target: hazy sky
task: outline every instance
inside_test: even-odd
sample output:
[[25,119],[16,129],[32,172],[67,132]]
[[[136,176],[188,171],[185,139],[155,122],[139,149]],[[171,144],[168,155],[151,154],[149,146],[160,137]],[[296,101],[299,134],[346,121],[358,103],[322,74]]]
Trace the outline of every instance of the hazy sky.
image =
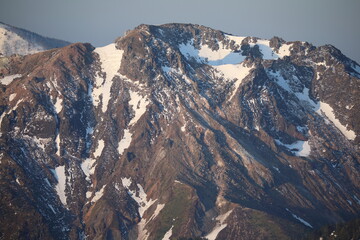
[[345,54],[360,63],[360,0],[230,0],[130,0],[126,1],[122,0],[0,0],[0,21],[36,32],[42,35],[75,42],[89,42],[96,46],[101,46],[109,44],[117,37],[122,35],[126,30],[131,29],[142,23],[151,24],[161,24],[174,22],[202,24],[229,33],[242,36],[253,36],[267,38],[278,35],[288,41],[295,40],[307,41],[316,45],[333,44]]

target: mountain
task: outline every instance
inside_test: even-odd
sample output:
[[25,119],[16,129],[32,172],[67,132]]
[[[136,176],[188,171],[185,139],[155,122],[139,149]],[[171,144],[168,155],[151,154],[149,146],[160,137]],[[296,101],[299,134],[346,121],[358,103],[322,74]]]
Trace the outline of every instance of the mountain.
[[340,223],[358,217],[360,212],[359,150],[360,136],[360,66],[331,45],[316,47],[306,42],[287,42],[278,37],[267,40],[251,37],[238,37],[203,26],[187,24],[168,24],[159,26],[141,25],[105,47],[95,48],[89,44],[79,43],[31,55],[10,57],[8,62],[1,68],[0,131],[0,239],[220,239],[295,239],[324,225]]
[[44,37],[35,33],[22,29],[5,24],[0,22],[0,56],[9,56],[13,54],[25,55],[47,50],[49,49],[63,47],[71,43],[64,41],[56,39]]

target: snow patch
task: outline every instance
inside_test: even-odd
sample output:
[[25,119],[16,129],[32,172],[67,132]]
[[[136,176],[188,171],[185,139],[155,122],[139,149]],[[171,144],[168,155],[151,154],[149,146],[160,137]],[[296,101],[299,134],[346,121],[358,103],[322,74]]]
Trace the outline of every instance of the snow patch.
[[219,71],[221,76],[222,76],[226,79],[232,80],[234,79],[238,79],[239,83],[235,83],[236,86],[240,85],[241,82],[243,78],[245,78],[249,73],[252,68],[247,67],[242,64],[224,64],[226,65],[215,66],[214,68]]
[[58,156],[60,156],[60,133],[58,133],[55,140],[56,145],[57,149],[56,154]]
[[304,88],[302,92],[296,92],[295,94],[298,99],[307,105],[310,106],[315,109],[318,107],[318,104],[310,98],[309,89],[305,87]]
[[207,59],[209,61],[218,61],[223,59],[228,55],[232,53],[232,50],[230,49],[225,49],[224,46],[220,46],[218,50],[213,50],[207,45],[205,44],[201,46],[200,50],[198,50],[198,56],[201,58]]
[[286,57],[284,56],[289,56],[291,55],[290,48],[294,45],[292,44],[282,44],[278,51],[277,55],[281,58]]
[[161,211],[165,206],[165,204],[162,204],[158,203],[156,208],[154,212],[150,218],[145,222],[147,223],[151,221],[158,216]]
[[[210,49],[208,45],[204,44],[200,46],[200,49],[196,49],[193,44],[193,40],[185,44],[180,44],[179,47],[180,52],[188,59],[195,59],[196,61],[208,64],[214,67],[219,73],[218,77],[222,77],[228,80],[232,80],[236,79],[238,80],[234,83],[235,89],[232,93],[230,99],[232,99],[236,92],[242,81],[250,72],[251,68],[245,66],[241,63],[245,60],[246,56],[242,56],[241,53],[232,51],[231,49],[225,47],[223,43],[219,43],[219,50],[214,50]],[[239,46],[244,38],[227,35],[228,38],[235,41]],[[267,54],[264,47],[263,51],[265,55]]]
[[186,127],[187,123],[186,121],[185,124],[181,127],[181,131],[184,132],[186,131]]
[[348,110],[352,109],[354,106],[355,105],[347,105],[345,108]]
[[165,66],[163,66],[162,69],[164,73],[171,77],[182,77],[182,78],[187,84],[191,85],[191,81],[188,76],[179,69],[176,69]]
[[291,213],[292,216],[303,224],[308,227],[313,228],[312,225],[303,219],[294,214],[288,209],[286,207],[286,212],[287,210],[290,214]]
[[129,195],[138,203],[139,207],[139,211],[140,217],[142,217],[144,213],[151,205],[157,201],[158,200],[153,200],[151,199],[147,200],[147,196],[143,188],[140,184],[137,184],[138,191],[132,190],[129,188],[132,183],[131,178],[121,178],[123,186],[127,189]]
[[244,61],[246,57],[246,56],[241,55],[241,53],[237,52],[232,52],[232,50],[230,49],[225,49],[223,48],[216,51],[213,51],[205,45],[203,45],[203,46],[199,52],[199,57],[205,59],[208,63],[210,65],[214,66],[218,66],[228,64],[238,64]]
[[19,179],[20,178],[16,178],[16,182],[18,185],[22,185]]
[[12,93],[14,94],[10,94],[9,99],[10,102],[16,97],[16,93]]
[[[134,116],[129,123],[129,127],[130,127],[134,126],[145,112],[146,112],[149,102],[147,98],[142,96],[138,93],[130,90],[129,92],[130,94],[130,98],[129,105],[132,106],[133,111],[135,112]],[[130,146],[132,139],[132,134],[129,129],[125,129],[123,138],[119,141],[118,146],[118,151],[119,155],[122,155],[125,150],[126,149]]]
[[263,56],[263,59],[271,60],[275,60],[279,58],[279,57],[273,50],[270,46],[270,40],[258,39],[256,43],[250,43],[250,46],[253,47],[255,46],[253,45],[258,45],[259,47],[259,49]]
[[200,46],[200,49],[196,49],[193,44],[193,40],[185,44],[180,44],[179,47],[180,52],[188,59],[194,59],[199,62],[205,63],[213,66],[217,66],[227,64],[238,64],[244,61],[246,57],[241,55],[241,53],[232,51],[231,49],[227,48],[221,43],[219,43],[219,50],[214,50],[210,49],[208,45],[204,44]]
[[280,173],[280,172],[279,168],[275,167],[274,165],[273,168],[274,169],[279,173]]
[[94,128],[90,126],[90,123],[88,123],[88,125],[86,129],[86,149],[89,150],[91,146],[92,142],[91,140],[93,132],[94,132]]
[[[315,63],[317,69],[319,67],[323,67],[327,68],[326,62],[325,61],[321,62]],[[317,80],[319,80],[321,76],[320,77],[320,72],[318,71],[316,71],[316,76]]]
[[172,226],[165,234],[163,238],[161,239],[164,240],[170,240],[170,238],[172,235],[172,230],[174,226]]
[[56,184],[55,189],[59,198],[63,205],[65,205],[67,204],[67,200],[65,192],[66,184],[65,166],[59,166],[54,169],[51,169],[52,172],[58,183]]
[[92,93],[93,100],[93,104],[97,107],[100,102],[100,95],[102,95],[102,112],[105,112],[107,110],[109,101],[111,97],[111,91],[112,81],[115,76],[118,75],[118,71],[121,65],[122,56],[124,51],[116,48],[116,44],[113,43],[106,46],[98,48],[94,50],[99,56],[101,64],[102,71],[107,75],[103,78],[98,74],[95,80],[95,86]]
[[63,107],[62,104],[63,101],[61,100],[63,99],[58,96],[56,99],[56,103],[54,104],[55,110],[57,113],[58,114],[61,112]]
[[320,102],[320,106],[318,111],[316,111],[320,114],[322,114],[323,113],[342,133],[348,140],[354,140],[356,137],[356,135],[354,131],[350,130],[347,129],[347,126],[342,125],[341,123],[335,116],[333,108],[328,104],[323,102]]
[[146,112],[146,108],[149,102],[148,101],[146,97],[142,97],[141,95],[136,92],[130,90],[130,98],[129,105],[131,105],[135,113],[134,117],[132,118],[129,124],[129,126],[131,126],[137,123],[137,122],[144,113]]
[[48,204],[48,206],[52,211],[55,215],[56,213],[56,212],[51,204]]
[[219,71],[221,77],[224,77],[225,79],[232,80],[237,79],[234,83],[234,88],[231,94],[230,99],[230,100],[233,98],[243,79],[250,73],[251,67],[247,67],[242,64],[225,64],[227,65],[214,66],[214,68],[218,71]]
[[146,221],[143,217],[141,220],[138,224],[138,233],[139,231],[138,239],[140,240],[144,240],[148,239],[149,235],[149,234],[145,228],[148,223],[158,216],[158,215],[163,208],[164,208],[165,204],[160,204],[158,203],[154,212],[151,217],[147,220]]
[[310,224],[306,221],[303,219],[299,217],[294,214],[292,214],[293,217],[298,220],[303,224],[306,226],[307,226],[311,228],[313,228],[311,224]]
[[84,173],[86,177],[86,180],[89,181],[90,181],[90,176],[94,174],[95,168],[94,163],[95,165],[96,159],[89,158],[85,160],[81,163],[81,168]]
[[276,71],[278,72],[273,72],[269,71],[268,74],[269,76],[275,80],[278,85],[287,91],[292,92],[292,90],[287,82],[282,76],[280,72]]
[[[187,43],[179,45],[179,50],[186,58],[190,59],[194,59],[199,62],[206,63],[210,65],[215,66],[230,64],[238,64],[244,61],[246,57],[241,54],[241,52],[236,52],[224,45],[223,42],[219,42],[219,49],[215,50],[211,49],[207,44],[201,44],[198,50],[194,46],[194,40],[192,40]],[[258,46],[264,60],[274,60],[288,56],[291,54],[290,49],[292,46],[292,44],[284,44],[279,48],[278,53],[275,53],[273,49],[270,46],[270,41],[263,39],[257,39],[256,42],[249,42],[250,47]],[[230,35],[224,35],[228,40],[233,41],[240,47],[245,37],[234,36]]]
[[130,146],[132,138],[132,133],[127,129],[125,129],[124,132],[124,136],[121,140],[118,145],[118,151],[119,155],[122,155],[125,149],[126,149]]
[[239,46],[241,46],[242,41],[247,37],[236,36],[232,35],[225,35],[231,42],[231,40],[233,41]]
[[[293,94],[302,102],[314,109],[317,113],[321,115],[325,115],[334,125],[334,126],[338,128],[346,138],[350,140],[354,140],[356,138],[356,134],[353,130],[349,130],[348,131],[347,126],[342,125],[340,121],[336,119],[333,108],[328,104],[323,102],[316,102],[314,101],[310,98],[309,89],[305,87],[303,88],[302,92],[297,91],[297,92],[293,90],[287,81],[283,78],[279,72],[268,72],[268,75],[275,79],[275,80],[279,86],[280,86],[287,91]],[[316,63],[319,65],[325,64],[323,63]]]
[[180,44],[179,47],[179,51],[188,59],[194,58],[195,60],[200,61],[204,61],[204,58],[203,60],[199,58],[199,50],[194,47],[193,44],[193,40],[191,40],[191,41],[185,44]]
[[291,144],[285,144],[278,140],[275,140],[275,142],[279,145],[283,146],[289,149],[292,153],[296,155],[296,156],[307,157],[310,155],[311,149],[311,148],[308,141],[297,141]]
[[92,192],[91,191],[87,191],[86,194],[86,198],[88,199],[92,196]]
[[102,139],[98,141],[98,145],[94,153],[94,157],[97,158],[100,156],[101,156],[103,150],[105,145],[104,144],[104,139],[103,141]]
[[225,221],[229,216],[231,214],[232,210],[229,211],[224,214],[220,215],[216,218],[216,220],[217,222],[215,227],[214,228],[205,238],[207,238],[209,240],[214,240],[216,239],[218,234],[225,228],[226,228],[227,224],[226,225]]
[[125,188],[129,188],[131,184],[132,183],[131,178],[128,178],[124,177],[126,178],[121,178],[122,182],[122,184]]
[[94,196],[91,200],[91,203],[97,202],[103,195],[105,187],[107,186],[105,184],[100,190],[96,192]]
[[295,76],[292,77],[295,78],[291,81],[285,80],[284,78],[279,71],[275,72],[268,71],[268,76],[274,80],[279,86],[291,94],[295,95],[300,101],[303,105],[308,106],[311,108],[316,109],[318,108],[318,104],[310,98],[310,90],[307,88],[303,86],[302,90],[300,91],[298,90],[298,86],[294,86],[290,85],[290,83],[295,84],[301,84],[299,79]]
[[153,200],[151,199],[147,200],[147,196],[143,188],[140,184],[137,184],[138,189],[139,189],[137,197],[135,191],[132,191],[128,189],[129,193],[134,200],[138,203],[139,207],[139,213],[141,217],[142,217],[144,213],[151,205],[157,201],[158,200]]
[[146,224],[157,216],[164,207],[164,204],[158,204],[155,210],[153,215],[150,217],[148,221],[142,218],[145,212],[148,208],[152,206],[157,200],[153,200],[151,199],[147,200],[147,195],[144,190],[142,186],[140,184],[136,184],[138,191],[134,190],[132,190],[128,187],[130,187],[132,183],[131,178],[128,178],[124,177],[126,178],[121,178],[122,183],[125,188],[126,188],[128,193],[137,203],[139,207],[138,209],[141,220],[138,224],[138,239],[141,240],[145,240],[148,238],[148,234],[146,230],[145,229]]
[[[14,111],[18,108],[19,104],[23,102],[23,99],[22,99],[20,100],[17,102],[16,102],[15,106],[10,109],[9,111],[5,112],[5,111],[1,114],[0,119],[0,128],[4,117],[13,111]],[[0,133],[0,138],[2,135],[2,133]]]
[[20,74],[17,74],[13,75],[6,76],[2,79],[0,79],[0,83],[4,85],[8,85],[12,82],[13,82],[14,79],[22,77],[22,75]]
[[89,158],[85,160],[81,164],[81,168],[85,175],[87,181],[91,181],[90,176],[94,174],[96,166],[96,159],[101,156],[102,153],[105,145],[104,140],[100,139],[98,142],[97,148],[95,150],[93,154],[94,156],[94,158]]
[[360,199],[355,195],[353,195],[353,197],[356,201],[358,205],[359,204],[360,206]]
[[43,150],[45,153],[45,146],[51,142],[53,140],[50,138],[39,138],[35,136],[31,137],[31,139],[35,142],[37,146]]

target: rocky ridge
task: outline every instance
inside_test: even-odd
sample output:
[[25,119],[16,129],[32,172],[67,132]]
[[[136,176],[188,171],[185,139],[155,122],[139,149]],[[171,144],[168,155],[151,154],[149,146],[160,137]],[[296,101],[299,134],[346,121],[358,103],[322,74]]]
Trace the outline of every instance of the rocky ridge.
[[287,42],[277,37],[267,40],[251,37],[237,37],[203,26],[187,24],[169,24],[159,26],[141,25],[102,49],[80,43],[27,56],[14,56],[1,68],[0,131],[0,193],[0,239],[173,239],[201,237],[209,239],[257,239],[272,238],[285,239],[299,237],[305,231],[359,216],[360,204],[359,177],[359,88],[360,66],[331,45],[317,47],[305,42]]

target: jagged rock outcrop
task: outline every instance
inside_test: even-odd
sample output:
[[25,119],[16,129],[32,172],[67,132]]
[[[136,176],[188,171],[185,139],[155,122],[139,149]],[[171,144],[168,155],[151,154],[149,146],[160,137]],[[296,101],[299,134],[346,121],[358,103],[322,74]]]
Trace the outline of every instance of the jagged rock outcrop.
[[102,49],[80,43],[32,55],[11,57],[0,70],[5,77],[1,79],[0,154],[0,210],[1,214],[0,237],[11,239],[173,239],[201,237],[209,239],[258,239],[271,238],[284,239],[300,237],[306,231],[324,225],[348,220],[360,214],[359,169],[359,107],[360,66],[332,46],[317,47],[305,42],[287,42],[277,37],[267,40],[250,37],[237,37],[202,26],[187,24],[169,24],[159,26],[141,25]]

